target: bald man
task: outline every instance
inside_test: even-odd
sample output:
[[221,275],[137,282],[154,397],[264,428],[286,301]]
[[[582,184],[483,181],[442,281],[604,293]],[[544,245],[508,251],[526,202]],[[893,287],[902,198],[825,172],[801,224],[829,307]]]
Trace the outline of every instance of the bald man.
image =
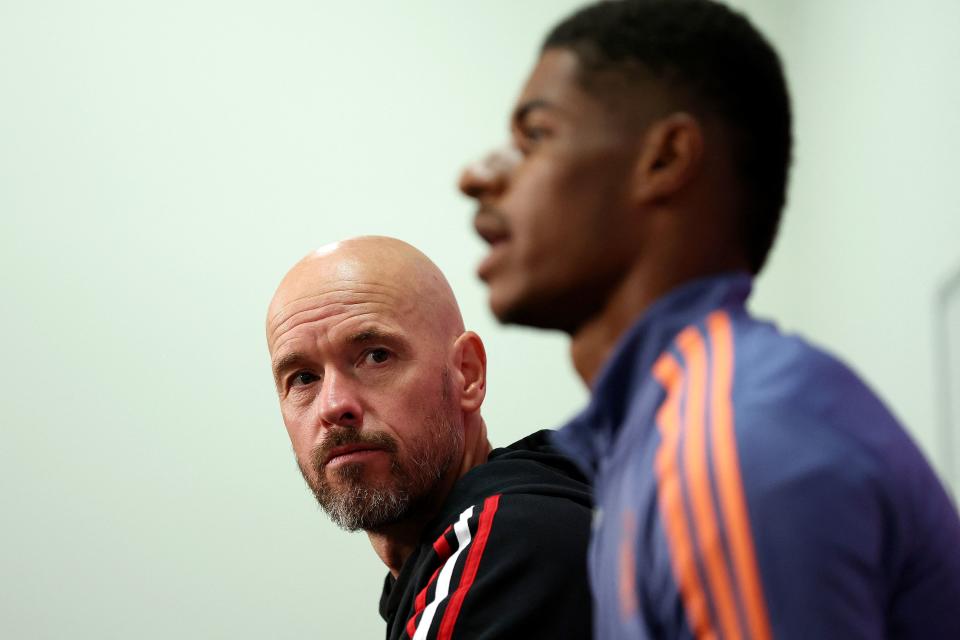
[[418,250],[396,239],[364,236],[327,246],[303,258],[283,279],[268,309],[267,338],[282,415],[302,474],[319,503],[337,525],[349,531],[365,530],[376,553],[389,569],[379,606],[390,638],[548,638],[588,636],[591,624],[585,558],[591,511],[590,493],[576,468],[547,444],[547,432],[540,431],[506,448],[492,449],[480,411],[485,395],[486,358],[482,340],[465,328],[453,293],[439,269]]

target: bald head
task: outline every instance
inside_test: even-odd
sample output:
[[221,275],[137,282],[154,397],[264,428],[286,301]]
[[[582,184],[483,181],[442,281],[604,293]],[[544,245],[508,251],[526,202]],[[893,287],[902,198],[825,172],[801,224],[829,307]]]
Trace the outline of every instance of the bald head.
[[[479,411],[485,394],[486,359],[481,339],[465,328],[451,288],[437,267],[422,252],[399,240],[382,237],[360,237],[325,246],[300,260],[283,279],[270,305],[266,321],[267,339],[283,418],[306,481],[335,522],[348,529],[362,528],[377,535],[396,524],[426,521],[460,475],[486,460],[490,447]],[[397,556],[387,553],[385,560],[392,569]]]
[[398,239],[380,236],[361,236],[323,246],[304,257],[289,271],[281,282],[270,304],[267,319],[267,339],[272,353],[277,332],[304,307],[308,307],[321,296],[341,292],[337,299],[344,303],[354,301],[365,293],[384,300],[388,297],[399,314],[413,314],[417,322],[436,336],[452,340],[465,332],[462,316],[450,285],[438,267],[418,249]]

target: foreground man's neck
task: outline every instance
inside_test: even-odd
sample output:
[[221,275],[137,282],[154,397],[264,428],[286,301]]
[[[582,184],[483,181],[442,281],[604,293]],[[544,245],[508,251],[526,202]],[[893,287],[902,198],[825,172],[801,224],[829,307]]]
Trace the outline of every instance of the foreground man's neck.
[[578,374],[588,388],[593,389],[596,377],[603,366],[612,354],[614,348],[621,337],[666,289],[666,285],[654,283],[641,271],[637,269],[627,274],[613,291],[600,311],[585,322],[572,334],[570,348],[572,361]]
[[693,264],[678,263],[662,266],[655,271],[638,267],[627,274],[613,291],[600,311],[585,322],[573,333],[570,347],[572,360],[576,371],[587,386],[593,390],[598,373],[609,358],[620,339],[657,300],[682,284],[704,277],[733,270],[748,270],[745,262],[737,257],[722,256],[712,261],[703,260]]
[[434,488],[431,498],[414,513],[397,522],[375,531],[367,531],[368,537],[375,552],[388,569],[393,577],[397,577],[403,565],[420,543],[425,527],[436,517],[457,481],[471,469],[486,462],[492,449],[487,436],[485,424],[478,414],[467,418],[465,426],[464,443],[464,452],[460,463],[456,468],[452,468]]

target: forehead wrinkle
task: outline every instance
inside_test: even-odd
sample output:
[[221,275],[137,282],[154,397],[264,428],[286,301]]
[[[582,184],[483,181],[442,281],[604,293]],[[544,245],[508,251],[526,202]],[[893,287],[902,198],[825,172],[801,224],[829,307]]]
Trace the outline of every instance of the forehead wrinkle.
[[268,320],[269,335],[274,338],[278,331],[285,331],[290,323],[300,315],[316,311],[319,319],[345,312],[351,306],[381,304],[388,312],[403,313],[408,311],[407,307],[413,307],[412,302],[404,302],[404,296],[393,287],[385,285],[371,284],[359,286],[351,282],[344,286],[332,286],[326,291],[304,295],[286,300]]
[[[271,316],[272,321],[287,307],[299,301],[321,299],[327,296],[341,296],[345,298],[363,296],[390,296],[401,297],[399,287],[373,282],[362,282],[355,280],[338,280],[327,283],[315,290],[295,296],[284,296],[276,295],[271,307],[276,307],[278,299],[284,301],[278,311]],[[302,285],[299,289],[307,289]]]
[[294,300],[282,307],[271,319],[271,324],[275,325],[275,330],[289,324],[291,320],[305,313],[315,312],[319,319],[344,313],[352,307],[375,305],[380,305],[389,309],[395,307],[391,303],[391,297],[386,295],[358,296],[344,295],[331,300],[323,300],[326,296],[308,296]]
[[[274,343],[274,350],[278,349],[281,336],[297,327],[304,326],[345,315],[344,320],[361,320],[367,322],[374,319],[385,326],[390,326],[392,320],[411,315],[415,308],[413,301],[396,303],[395,297],[387,294],[377,293],[370,295],[355,295],[351,293],[345,296],[339,296],[334,300],[319,304],[298,304],[326,296],[307,296],[284,306],[274,317],[274,321],[280,320],[269,332],[269,342]],[[288,309],[292,305],[296,305],[294,310]]]

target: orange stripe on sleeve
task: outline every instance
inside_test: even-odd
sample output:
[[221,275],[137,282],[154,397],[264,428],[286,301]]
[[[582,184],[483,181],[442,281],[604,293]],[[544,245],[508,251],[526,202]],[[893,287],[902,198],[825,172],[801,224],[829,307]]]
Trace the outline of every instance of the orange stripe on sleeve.
[[732,400],[732,382],[734,366],[733,339],[729,315],[722,311],[716,311],[707,318],[707,325],[713,356],[712,396],[713,438],[713,455],[721,508],[737,581],[740,587],[750,637],[754,640],[769,640],[772,636],[753,542],[740,471],[734,431]]
[[706,418],[707,360],[706,347],[700,332],[691,327],[678,336],[677,344],[684,357],[688,375],[687,392],[685,408],[684,469],[694,523],[695,536],[721,631],[721,637],[731,639],[742,638],[734,594],[714,506],[708,457]]
[[690,627],[697,638],[716,638],[714,627],[697,570],[689,526],[684,509],[681,481],[677,458],[681,427],[680,418],[680,399],[683,387],[682,371],[674,357],[668,353],[660,357],[653,367],[653,375],[667,391],[667,396],[657,413],[656,421],[661,433],[661,444],[656,454],[655,465],[657,484],[658,502],[670,551],[671,564]]

